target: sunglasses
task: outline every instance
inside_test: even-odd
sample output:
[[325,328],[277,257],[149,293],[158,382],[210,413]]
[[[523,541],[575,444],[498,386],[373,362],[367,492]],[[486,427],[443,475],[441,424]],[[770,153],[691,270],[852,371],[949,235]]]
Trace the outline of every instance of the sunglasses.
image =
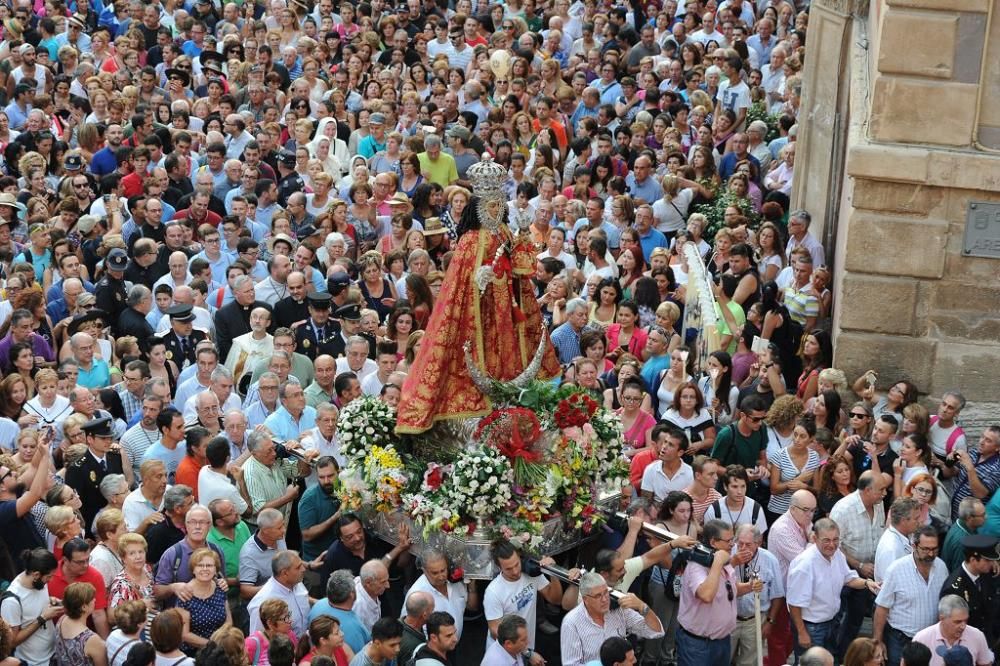
[[868,417],[868,413],[855,413],[853,412],[849,414],[851,418],[863,419]]

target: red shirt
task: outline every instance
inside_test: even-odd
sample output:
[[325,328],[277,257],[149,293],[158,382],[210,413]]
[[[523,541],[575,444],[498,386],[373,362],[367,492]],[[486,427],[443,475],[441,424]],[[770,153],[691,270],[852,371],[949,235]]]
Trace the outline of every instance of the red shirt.
[[121,185],[126,198],[140,195],[143,191],[142,179],[138,172],[133,172],[121,178]]
[[632,459],[630,467],[630,481],[637,492],[641,494],[641,483],[643,474],[646,467],[658,459],[658,453],[654,447],[648,447],[638,452]]
[[198,501],[198,478],[202,465],[198,463],[190,456],[186,455],[179,464],[175,474],[175,484],[182,484],[187,486],[192,489],[195,501]]
[[[92,566],[89,565],[85,573],[72,582],[84,582],[89,583],[95,588],[95,610],[103,610],[107,608],[107,598],[105,582],[99,571]],[[53,577],[48,584],[48,589],[50,596],[60,599],[64,597],[65,590],[69,583],[66,579],[63,572],[63,565],[61,564],[57,569]]]
[[[191,218],[195,223],[195,234],[197,237],[197,227],[204,223],[208,223],[214,227],[218,227],[222,218],[216,213],[210,210],[207,210],[205,219],[197,220],[191,216]],[[176,212],[172,219],[177,220],[184,220],[190,217],[191,208],[187,208]]]

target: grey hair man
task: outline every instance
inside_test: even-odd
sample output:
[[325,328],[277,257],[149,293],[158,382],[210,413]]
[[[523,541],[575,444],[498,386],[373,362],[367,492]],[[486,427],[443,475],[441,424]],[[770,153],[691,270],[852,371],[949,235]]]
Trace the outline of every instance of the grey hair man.
[[587,323],[589,307],[586,301],[581,298],[574,298],[567,302],[565,307],[566,321],[555,329],[552,333],[551,340],[556,349],[560,362],[564,364],[570,363],[581,354],[580,347],[580,335]]
[[365,629],[369,631],[374,624],[382,615],[380,597],[389,587],[389,572],[383,560],[370,560],[362,565],[359,576],[355,582],[355,601],[352,609]]
[[271,562],[271,577],[249,603],[247,609],[250,615],[250,632],[261,630],[260,606],[266,599],[282,599],[288,606],[292,631],[299,635],[307,631],[310,608],[308,592],[302,582],[308,566],[295,551],[281,550],[274,555]]

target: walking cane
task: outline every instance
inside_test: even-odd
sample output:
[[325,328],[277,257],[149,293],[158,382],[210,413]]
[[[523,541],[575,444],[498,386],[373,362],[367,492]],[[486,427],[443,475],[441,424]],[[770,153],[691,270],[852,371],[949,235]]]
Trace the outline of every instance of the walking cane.
[[[754,591],[754,604],[755,634],[757,666],[763,666],[763,645],[761,619],[761,614],[760,591]],[[750,581],[757,580],[755,575]]]

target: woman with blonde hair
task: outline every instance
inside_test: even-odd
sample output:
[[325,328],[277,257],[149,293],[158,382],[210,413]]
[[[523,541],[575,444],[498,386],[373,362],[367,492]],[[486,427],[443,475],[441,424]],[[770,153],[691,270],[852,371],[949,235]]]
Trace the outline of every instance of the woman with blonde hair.
[[62,553],[64,545],[72,539],[83,536],[84,531],[77,512],[69,506],[61,505],[57,506],[50,506],[46,512],[44,521],[48,533],[47,538],[48,545],[57,559],[62,560]]
[[105,508],[96,516],[94,532],[98,540],[91,553],[91,564],[103,575],[106,591],[110,586],[114,579],[123,570],[124,565],[118,553],[118,541],[127,531],[122,510],[111,508]]
[[690,205],[694,198],[694,190],[689,186],[684,185],[681,178],[670,174],[663,176],[661,183],[664,197],[653,203],[653,210],[655,221],[655,228],[666,236],[668,241],[672,240],[676,233],[684,228]]
[[134,533],[126,533],[118,539],[118,552],[123,562],[123,569],[115,578],[111,584],[108,596],[109,607],[115,607],[127,601],[139,600],[145,603],[149,612],[155,608],[155,601],[153,595],[153,576],[151,567],[146,563],[147,544],[146,540],[142,535]]
[[791,444],[793,432],[797,421],[804,412],[804,404],[793,395],[786,394],[776,398],[769,409],[764,422],[768,439],[767,454],[769,460]]
[[415,330],[408,336],[403,359],[397,368],[397,370],[405,372],[411,367],[419,350],[425,332],[422,330]]

